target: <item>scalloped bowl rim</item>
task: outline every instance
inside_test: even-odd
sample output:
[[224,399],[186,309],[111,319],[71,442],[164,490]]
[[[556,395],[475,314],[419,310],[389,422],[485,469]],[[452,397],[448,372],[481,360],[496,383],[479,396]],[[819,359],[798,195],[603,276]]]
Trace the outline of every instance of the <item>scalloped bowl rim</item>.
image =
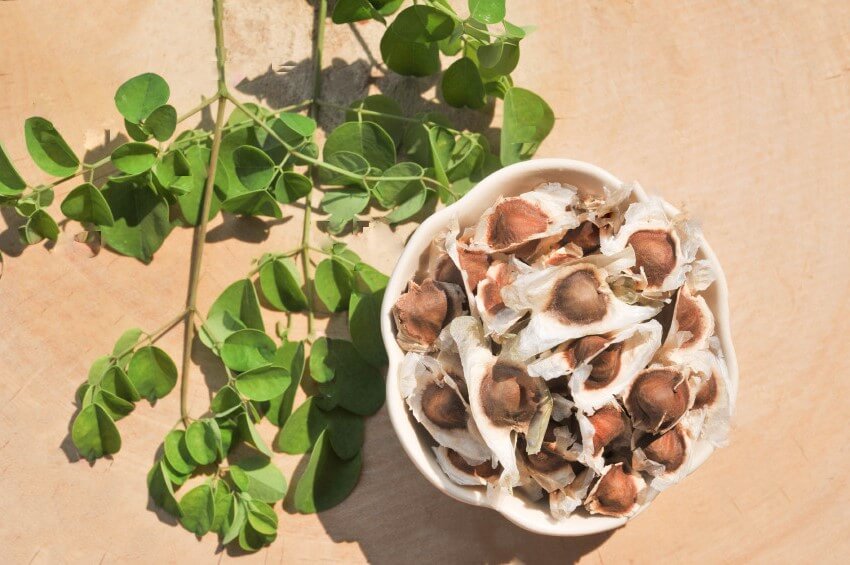
[[[587,535],[615,529],[626,523],[627,519],[577,513],[565,519],[554,519],[543,504],[529,502],[521,497],[497,493],[489,495],[484,487],[468,487],[455,484],[440,469],[430,444],[416,428],[399,390],[398,373],[404,354],[395,340],[391,308],[419,268],[421,258],[437,235],[446,229],[453,216],[473,208],[482,212],[495,202],[499,196],[515,195],[535,188],[517,181],[523,178],[550,175],[575,175],[604,186],[618,186],[623,182],[607,171],[593,164],[571,159],[546,158],[532,160],[504,167],[485,178],[457,202],[438,211],[424,221],[410,237],[388,281],[381,309],[381,332],[388,356],[388,367],[386,387],[387,407],[393,427],[406,453],[420,472],[439,490],[455,499],[472,505],[492,508],[520,527],[539,534],[559,536],[574,536]],[[705,296],[715,317],[715,325],[728,370],[732,400],[737,396],[738,368],[731,336],[728,308],[728,289],[724,273],[716,255],[701,235],[699,255],[711,263],[717,274],[717,279]],[[699,442],[691,472],[700,466],[712,453],[713,447],[706,442]],[[643,201],[649,197],[638,186],[635,191],[636,200]],[[675,214],[678,210],[665,202],[668,213]],[[639,511],[648,506],[649,500]]]

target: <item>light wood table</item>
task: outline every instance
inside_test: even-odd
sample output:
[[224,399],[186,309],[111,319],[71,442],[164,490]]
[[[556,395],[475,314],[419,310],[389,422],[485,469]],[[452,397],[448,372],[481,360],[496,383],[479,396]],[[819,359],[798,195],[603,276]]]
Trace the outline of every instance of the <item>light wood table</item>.
[[[383,411],[369,420],[362,482],[347,502],[316,517],[281,513],[280,537],[270,548],[239,562],[371,561],[380,563],[457,562],[846,562],[850,556],[850,444],[847,432],[850,421],[850,226],[850,3],[837,1],[709,2],[539,0],[508,3],[510,19],[539,28],[525,42],[515,81],[542,93],[555,110],[558,123],[539,155],[578,158],[600,164],[624,179],[634,179],[700,218],[729,278],[734,336],[741,369],[739,405],[731,446],[716,453],[694,476],[662,496],[638,519],[616,532],[579,539],[546,538],[522,532],[492,511],[464,506],[438,493],[419,475],[403,453]],[[77,462],[66,436],[76,390],[93,358],[104,353],[126,326],[156,327],[183,307],[191,231],[178,228],[149,267],[105,251],[91,260],[72,241],[72,226],[51,251],[39,246],[22,251],[7,214],[0,221],[0,249],[6,258],[0,293],[0,557],[4,563],[196,563],[231,558],[216,551],[213,535],[198,541],[178,526],[166,525],[148,507],[145,477],[158,445],[178,414],[177,393],[151,407],[144,403],[119,424],[125,445],[113,461]],[[146,70],[160,73],[172,84],[172,101],[184,111],[215,88],[211,11],[206,0],[100,0],[61,2],[0,1],[0,137],[27,179],[40,179],[26,156],[21,124],[30,114],[51,118],[73,147],[95,159],[116,145],[122,124],[112,106],[113,91],[124,79]],[[236,90],[278,106],[308,97],[311,6],[302,0],[228,0],[226,30],[230,52],[229,80]],[[202,310],[263,251],[290,247],[299,235],[300,216],[270,226],[259,221],[215,222],[203,265]],[[348,26],[328,27],[325,98],[347,102],[365,94],[371,83],[414,104],[423,85],[410,80],[371,80],[369,55]],[[388,272],[409,228],[391,236],[376,228],[350,240],[354,248]],[[198,351],[191,406],[199,414],[207,404],[204,381],[219,382],[213,363]],[[354,28],[374,50],[383,28],[371,22]],[[163,340],[164,347],[177,357],[181,338],[179,329]],[[279,455],[278,461],[289,471],[298,461]]]

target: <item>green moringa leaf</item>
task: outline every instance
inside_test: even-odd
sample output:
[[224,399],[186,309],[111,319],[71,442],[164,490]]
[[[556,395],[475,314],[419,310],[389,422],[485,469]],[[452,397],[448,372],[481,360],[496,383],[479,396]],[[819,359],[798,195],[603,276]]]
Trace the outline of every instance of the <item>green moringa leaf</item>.
[[341,261],[334,258],[329,258],[320,262],[316,268],[314,276],[314,282],[316,293],[328,310],[334,312],[343,310],[347,307],[353,281],[352,269]]
[[218,425],[214,419],[201,419],[193,422],[188,426],[185,435],[185,442],[188,452],[193,460],[199,465],[206,465],[215,461],[220,454],[220,447],[221,439]]
[[362,461],[360,453],[348,460],[340,459],[332,448],[328,432],[323,432],[316,443],[305,471],[296,484],[294,502],[296,510],[302,513],[311,513],[323,511],[335,506],[347,498],[358,482],[362,465]]
[[215,516],[215,499],[213,491],[209,484],[202,484],[197,486],[185,494],[180,500],[179,504],[181,512],[180,521],[184,528],[198,536],[202,536],[209,532],[213,524]]
[[[370,169],[368,161],[362,156],[354,152],[342,150],[327,156],[325,161],[326,165],[322,173],[322,181],[328,185],[362,185],[362,177],[366,175]],[[332,166],[339,170],[330,170],[327,166]]]
[[479,61],[481,64],[480,74],[485,80],[490,80],[509,75],[516,67],[519,61],[520,51],[518,43],[514,40],[507,40],[481,47],[478,51]]
[[221,206],[225,211],[235,214],[250,216],[263,216],[277,218],[282,218],[282,213],[279,205],[267,190],[261,189],[241,193],[226,199]]
[[277,201],[283,204],[290,204],[300,199],[309,194],[312,188],[312,183],[309,178],[302,174],[292,171],[285,171],[278,176],[273,191],[274,197]]
[[71,437],[81,456],[90,460],[118,452],[121,446],[121,438],[113,420],[105,410],[99,404],[90,404],[81,410],[73,422],[71,433]]
[[129,402],[137,402],[142,398],[122,367],[113,365],[108,368],[104,374],[100,384],[102,390],[107,391]]
[[284,341],[275,354],[274,365],[288,368],[290,375],[290,383],[285,392],[281,395],[270,400],[266,416],[275,426],[282,427],[291,413],[295,395],[298,390],[305,366],[305,348],[303,342],[296,342]]
[[246,525],[247,521],[247,517],[246,504],[234,495],[231,495],[231,503],[229,509],[229,513],[222,527],[221,545],[225,545],[238,538]]
[[243,279],[233,283],[223,291],[210,308],[206,320],[206,324],[201,328],[199,335],[204,344],[212,348],[214,343],[222,343],[231,334],[241,329],[250,328],[264,331],[264,326],[258,300],[254,286],[249,279]]
[[112,212],[114,221],[112,226],[103,226],[101,233],[105,244],[121,254],[137,258],[145,263],[149,263],[172,229],[169,219],[169,208],[166,201],[147,186],[136,180],[125,183],[110,181],[102,193]]
[[337,127],[329,134],[323,149],[323,154],[326,160],[332,155],[341,151],[350,152],[361,156],[373,167],[383,170],[395,164],[396,149],[392,137],[377,123],[369,121],[362,122],[346,122]]
[[331,351],[336,341],[325,337],[319,337],[314,343],[310,350],[309,365],[311,378],[315,381],[321,383],[325,383],[333,380],[336,370],[337,362]]
[[154,138],[161,142],[167,141],[173,134],[175,130],[177,122],[177,113],[175,108],[171,105],[165,104],[155,109],[144,121],[146,129],[150,131]]
[[275,343],[265,332],[253,329],[242,329],[227,337],[221,347],[220,351],[223,362],[232,370],[242,372],[268,365],[273,360],[277,347]]
[[183,474],[190,474],[195,470],[197,463],[191,455],[188,449],[185,439],[185,431],[176,429],[170,431],[165,437],[163,450],[166,462],[176,471]]
[[240,436],[243,441],[252,445],[261,453],[271,458],[272,453],[265,441],[259,433],[249,413],[244,411],[238,419],[238,427]]
[[155,465],[148,474],[147,480],[150,497],[156,504],[171,514],[175,516],[179,517],[181,512],[179,505],[174,495],[174,491],[166,467],[166,463],[161,459],[156,461]]
[[486,104],[484,85],[477,66],[472,60],[465,56],[456,60],[443,74],[441,86],[443,97],[448,104],[459,108],[464,106],[475,109],[483,108]]
[[513,87],[507,91],[504,101],[504,115],[500,155],[502,164],[506,166],[529,158],[534,154],[541,143],[551,131],[554,125],[554,115],[548,104],[534,92],[517,87]]
[[288,112],[283,112],[278,117],[281,125],[287,130],[301,139],[311,137],[317,128],[317,122],[308,116],[300,114]]
[[25,235],[27,243],[32,244],[37,243],[43,239],[48,239],[54,241],[58,240],[59,228],[55,220],[44,209],[36,209],[29,218],[24,228]]
[[[400,118],[404,116],[399,104],[393,99],[385,95],[375,94],[354,102],[350,105],[345,114],[345,120],[351,122],[375,122],[388,133],[398,147],[403,137],[406,127],[406,122]],[[383,115],[375,115],[370,112],[375,112]]]
[[173,361],[166,352],[156,346],[147,346],[137,350],[129,362],[128,377],[142,397],[152,400],[164,397],[173,389],[177,380],[177,369]]
[[235,385],[237,390],[245,397],[256,401],[266,401],[283,394],[291,382],[289,373],[286,368],[274,366],[266,366],[252,369],[238,375]]
[[15,168],[2,145],[0,143],[0,197],[9,196],[18,196],[26,187],[26,183]]
[[50,175],[64,177],[72,174],[78,170],[80,161],[50,121],[40,117],[31,117],[25,121],[25,138],[28,151],[33,160],[38,167]]
[[385,170],[382,174],[381,178],[388,178],[419,177],[414,180],[380,180],[374,185],[373,193],[381,206],[388,208],[397,206],[426,191],[424,184],[421,178],[425,175],[422,167],[416,163],[410,162],[401,162]]
[[114,344],[111,356],[120,367],[126,370],[127,366],[132,355],[133,350],[137,344],[143,333],[140,328],[131,328],[122,333],[122,334]]
[[211,403],[210,409],[216,417],[222,417],[230,414],[242,407],[242,401],[236,390],[230,385],[224,385],[215,395]]
[[248,494],[254,499],[265,502],[273,503],[283,499],[287,490],[286,480],[278,467],[267,457],[257,455],[242,458],[231,464],[230,471],[231,477],[236,487],[242,492]]
[[468,0],[468,5],[471,17],[485,24],[495,24],[500,22],[504,19],[506,10],[505,7],[505,0]]
[[260,149],[248,145],[235,148],[233,155],[234,169],[238,180],[250,191],[265,189],[271,181],[275,173],[274,163],[270,157]]
[[214,493],[215,507],[214,518],[210,530],[223,535],[224,531],[224,525],[231,510],[234,498],[227,483],[220,480],[214,483]]
[[134,408],[134,404],[106,390],[101,389],[95,392],[92,397],[93,402],[101,406],[110,416],[115,422],[132,412]]
[[388,27],[380,43],[380,51],[386,65],[392,70],[402,75],[423,76],[434,74],[440,70],[439,48],[436,42],[450,36],[454,28],[454,20],[447,14],[431,6],[413,5],[402,11]]
[[181,196],[190,192],[194,185],[191,166],[185,155],[181,150],[176,149],[166,152],[153,168],[153,173],[155,178],[164,188],[176,196]]
[[135,124],[124,119],[124,125],[129,137],[135,141],[145,142],[149,140],[152,136],[148,129],[142,123]]
[[170,88],[164,79],[158,75],[151,73],[145,73],[132,78],[125,82],[117,90],[115,96],[116,107],[123,117],[132,123],[137,124],[149,117],[155,110],[166,103],[170,95]]
[[307,309],[308,305],[306,296],[301,288],[302,280],[296,266],[290,258],[279,258],[267,262],[260,268],[259,275],[260,288],[264,297],[273,308],[279,311],[301,311]]
[[[387,361],[386,353],[382,341],[376,337],[381,335],[380,326],[380,313],[383,297],[386,277],[367,265],[360,263],[355,269],[355,289],[352,293],[349,304],[349,329],[353,345],[364,359],[374,366],[381,367],[385,365]],[[373,290],[361,290],[364,286],[368,288],[372,279],[379,279],[381,276],[384,280],[383,285]]]
[[340,233],[345,227],[350,222],[361,212],[367,207],[370,197],[369,193],[363,190],[354,188],[346,188],[338,190],[327,191],[324,195],[320,205],[322,209],[330,215],[328,229],[332,233]]
[[339,0],[335,6],[332,15],[332,21],[336,24],[350,23],[362,21],[370,19],[383,19],[376,9],[372,6],[368,0]]
[[400,204],[389,213],[382,217],[391,225],[394,225],[405,221],[416,215],[424,208],[429,196],[427,191],[423,190],[414,194],[408,199]]
[[338,456],[344,459],[349,459],[355,456],[361,449],[364,437],[364,427],[363,418],[353,414],[341,408],[337,408],[327,411],[321,409],[311,396],[299,408],[294,411],[283,427],[277,441],[276,446],[285,453],[298,454],[305,453],[312,449],[316,441],[324,430],[329,430],[329,438],[334,450]]
[[114,218],[107,202],[99,190],[90,183],[84,183],[71,191],[62,202],[61,211],[67,217],[82,222],[103,226],[114,226]]
[[94,361],[90,367],[88,374],[87,380],[90,385],[97,385],[101,383],[107,371],[112,365],[112,361],[110,356],[101,356]]
[[118,147],[112,152],[111,156],[112,164],[121,171],[133,175],[142,173],[148,171],[156,163],[158,152],[157,148],[149,144],[137,142],[129,142]]
[[276,535],[278,524],[278,518],[274,510],[268,503],[256,500],[251,500],[248,504],[248,524],[261,535],[270,536]]
[[[350,341],[336,340],[329,340],[327,355],[321,361],[321,370],[332,369],[332,380],[318,380],[320,390],[325,397],[329,398],[331,403],[339,406],[359,415],[366,416],[373,414],[382,406],[385,398],[384,383],[379,371],[361,357]],[[316,352],[311,352],[310,366],[312,375],[314,372],[314,356]]]

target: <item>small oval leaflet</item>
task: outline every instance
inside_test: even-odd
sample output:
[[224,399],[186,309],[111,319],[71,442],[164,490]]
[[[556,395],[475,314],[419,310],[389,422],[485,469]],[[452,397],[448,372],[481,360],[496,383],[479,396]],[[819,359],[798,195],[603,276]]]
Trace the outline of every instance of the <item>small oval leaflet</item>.
[[259,401],[267,401],[280,395],[285,391],[290,383],[290,378],[288,370],[283,367],[271,366],[260,367],[244,372],[237,377],[235,385],[237,390],[246,397],[252,400]]
[[185,442],[188,452],[194,461],[200,465],[205,465],[214,462],[217,458],[221,450],[221,438],[217,423],[211,419],[193,421],[188,427],[185,434]]
[[72,426],[71,435],[73,442],[82,456],[90,460],[106,455],[117,453],[121,446],[121,438],[113,420],[105,410],[98,404],[90,404],[81,410],[75,419]]
[[209,484],[201,484],[186,493],[181,499],[179,503],[181,513],[180,522],[186,529],[198,536],[202,536],[209,532],[213,523],[215,515],[215,500],[213,492]]
[[267,365],[273,360],[277,347],[273,340],[264,332],[252,329],[244,329],[236,332],[227,337],[221,347],[221,357],[224,363],[231,369],[235,371],[247,371]]
[[136,351],[129,363],[128,376],[140,395],[150,400],[161,398],[168,394],[176,384],[177,378],[177,368],[173,361],[166,352],[156,346],[147,346]]
[[243,458],[233,463],[230,469],[231,478],[239,490],[248,494],[260,501],[272,503],[283,499],[287,491],[286,480],[278,467],[271,462],[269,458],[257,455]]
[[77,171],[80,161],[50,121],[40,117],[31,117],[25,121],[25,138],[28,151],[36,165],[46,173],[60,177],[69,175]]
[[104,226],[112,226],[115,222],[108,204],[99,190],[90,183],[84,183],[71,191],[62,202],[61,211],[67,217],[82,222],[86,222]]
[[331,447],[327,432],[323,432],[320,437],[311,455],[306,469],[296,485],[294,501],[296,510],[302,513],[314,513],[331,508],[346,498],[357,484],[361,471],[362,461],[360,453],[349,460],[340,459]]
[[267,262],[260,268],[259,275],[260,287],[265,298],[271,306],[280,311],[288,311],[295,312],[305,310],[307,306],[307,299],[301,287],[302,279],[293,261],[288,258],[279,258]]
[[153,111],[166,103],[170,95],[170,90],[166,81],[161,77],[153,73],[144,73],[128,80],[117,89],[115,96],[115,104],[122,116],[132,123],[137,124],[146,119]]

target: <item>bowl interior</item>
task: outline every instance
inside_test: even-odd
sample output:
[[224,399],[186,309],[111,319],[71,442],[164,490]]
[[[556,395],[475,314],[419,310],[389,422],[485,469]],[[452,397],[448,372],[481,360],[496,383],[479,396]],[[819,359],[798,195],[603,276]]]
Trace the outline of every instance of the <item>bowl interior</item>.
[[[387,381],[387,404],[392,423],[403,447],[415,465],[429,481],[446,494],[466,503],[493,508],[521,527],[541,534],[567,536],[585,535],[613,529],[625,523],[626,519],[589,515],[580,510],[566,519],[557,520],[551,516],[545,503],[532,502],[518,495],[488,494],[484,487],[468,487],[455,484],[441,470],[431,449],[434,443],[429,434],[417,424],[408,410],[398,388],[399,369],[404,353],[395,341],[391,309],[409,281],[422,268],[422,258],[427,252],[434,238],[447,228],[452,218],[456,216],[461,226],[471,225],[501,196],[513,196],[529,191],[544,182],[561,182],[584,189],[598,191],[604,186],[614,187],[622,184],[620,180],[601,168],[584,162],[565,159],[538,159],[506,167],[487,177],[458,202],[437,212],[425,221],[410,238],[389,280],[381,310],[381,330],[389,361]],[[718,274],[718,280],[703,294],[716,319],[716,331],[720,339],[730,377],[731,399],[736,397],[738,374],[728,321],[728,298],[725,278],[713,252],[703,239],[698,257],[710,260]],[[714,449],[706,442],[699,442],[695,453],[694,470],[703,463]],[[639,187],[634,193],[637,200],[646,200],[646,195]],[[676,213],[675,207],[669,206],[668,213]]]

